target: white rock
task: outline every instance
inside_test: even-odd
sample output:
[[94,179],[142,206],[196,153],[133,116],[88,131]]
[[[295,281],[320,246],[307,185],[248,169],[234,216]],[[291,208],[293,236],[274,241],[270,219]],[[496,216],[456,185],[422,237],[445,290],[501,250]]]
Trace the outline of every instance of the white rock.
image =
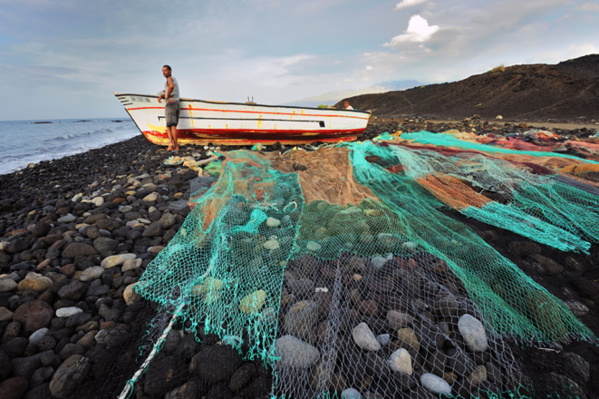
[[412,375],[413,371],[412,362],[411,356],[407,350],[403,348],[401,348],[392,353],[389,359],[388,364],[392,370],[404,373],[408,375]]
[[496,118],[498,120],[502,120],[503,118],[503,116],[501,115],[497,115]]
[[402,244],[402,249],[407,250],[405,251],[413,252],[417,249],[418,245],[418,244],[412,241],[407,241]]
[[67,215],[60,217],[57,221],[60,223],[69,223],[74,221],[78,218],[77,217],[69,213]]
[[268,218],[266,222],[267,226],[272,228],[277,227],[278,227],[281,225],[281,221],[275,218],[269,217]]
[[7,292],[15,290],[17,288],[17,284],[14,280],[6,278],[2,278],[4,279],[0,279],[0,292]]
[[83,196],[83,194],[81,193],[80,193],[76,194],[76,195],[72,197],[71,201],[73,202],[77,202],[81,200]]
[[143,187],[145,190],[154,192],[157,188],[157,186],[153,183],[147,183],[142,185],[142,189]]
[[286,335],[276,340],[275,345],[280,359],[277,365],[281,367],[307,368],[317,363],[320,357],[320,353],[317,348],[291,335]]
[[128,285],[125,289],[123,293],[123,298],[128,306],[140,301],[143,298],[133,290],[133,288],[139,283],[135,283]]
[[31,344],[35,344],[37,343],[48,333],[49,329],[44,327],[36,331],[30,335],[29,339],[29,343]]
[[314,241],[309,241],[306,245],[306,249],[309,251],[315,252],[321,249],[321,245]]
[[[25,275],[25,279],[35,279],[44,278],[44,276],[42,274],[34,272],[28,272],[26,276]],[[45,278],[47,278],[46,276]]]
[[446,381],[434,374],[429,373],[425,373],[420,377],[421,384],[432,392],[436,394],[440,394],[451,395],[451,387]]
[[[163,246],[152,246],[147,249],[147,252],[150,253],[157,254],[161,252],[165,247]],[[123,267],[127,267],[127,265],[126,261]],[[123,271],[125,271],[124,269]],[[141,262],[141,259],[140,260]]]
[[381,348],[381,344],[377,340],[374,334],[366,323],[364,321],[352,329],[352,336],[355,343],[360,347],[367,350],[373,351],[377,351]]
[[99,207],[103,205],[105,201],[103,197],[96,197],[92,199],[92,203],[97,207]]
[[267,241],[262,246],[266,249],[273,250],[279,248],[280,246],[277,240],[272,239]]
[[80,277],[80,281],[86,282],[88,281],[92,281],[96,279],[101,277],[101,276],[105,270],[104,267],[98,266],[93,266],[88,268],[83,271]]
[[574,300],[570,300],[565,302],[565,303],[568,307],[575,315],[580,317],[585,315],[589,312],[589,308],[584,304],[580,302]]
[[77,314],[82,312],[84,311],[80,308],[76,307],[63,307],[65,308],[60,308],[56,310],[56,316],[60,318],[64,318],[69,317],[75,314]]
[[142,259],[138,258],[134,259],[129,259],[125,260],[121,269],[122,272],[126,272],[132,270],[133,270],[141,266],[142,262]]
[[388,345],[391,341],[390,334],[381,334],[376,337],[377,341],[383,346],[384,346]]
[[159,197],[159,194],[155,192],[151,192],[153,193],[149,194],[143,198],[143,201],[146,202],[152,202],[156,201]]
[[348,388],[344,390],[343,390],[341,394],[341,398],[344,399],[361,399],[361,395],[360,392],[353,388]]
[[137,257],[135,254],[129,253],[127,254],[113,255],[106,258],[101,262],[101,266],[106,269],[121,265],[128,259],[134,259]]
[[464,314],[458,321],[458,329],[469,349],[474,352],[487,350],[488,344],[485,328],[479,320],[468,314]]
[[382,268],[385,264],[387,261],[388,260],[384,257],[380,256],[376,256],[372,258],[371,259],[371,263],[374,268],[378,270]]
[[387,313],[387,319],[392,329],[397,330],[413,325],[414,319],[413,317],[406,313],[394,310],[389,310]]

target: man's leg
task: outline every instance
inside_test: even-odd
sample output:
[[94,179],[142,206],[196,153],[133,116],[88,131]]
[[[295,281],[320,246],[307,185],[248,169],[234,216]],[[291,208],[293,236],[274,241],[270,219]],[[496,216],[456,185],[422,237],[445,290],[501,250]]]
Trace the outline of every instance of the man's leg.
[[174,150],[179,150],[178,140],[178,136],[177,129],[176,125],[174,125],[170,127],[171,131],[171,134],[170,135],[172,138],[171,142]]
[[173,132],[173,129],[176,129],[177,118],[175,110],[173,104],[167,102],[165,105],[165,116],[166,130],[169,141],[169,145],[167,151],[173,150],[174,144],[174,140],[172,132]]
[[166,130],[169,142],[169,147],[168,145],[167,151],[171,151],[173,148],[173,144],[172,129],[172,125],[171,127],[167,127]]

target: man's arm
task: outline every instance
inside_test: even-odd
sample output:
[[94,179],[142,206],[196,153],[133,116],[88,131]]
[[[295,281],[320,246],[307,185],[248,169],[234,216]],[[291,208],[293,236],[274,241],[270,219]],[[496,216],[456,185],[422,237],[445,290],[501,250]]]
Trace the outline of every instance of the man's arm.
[[174,83],[172,77],[168,77],[167,79],[167,83],[168,89],[166,93],[165,94],[165,100],[167,100],[174,89]]

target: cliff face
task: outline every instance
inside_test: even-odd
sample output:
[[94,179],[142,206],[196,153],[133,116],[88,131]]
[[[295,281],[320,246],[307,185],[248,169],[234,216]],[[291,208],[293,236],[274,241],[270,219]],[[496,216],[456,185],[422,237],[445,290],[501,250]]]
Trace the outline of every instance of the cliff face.
[[536,121],[559,120],[599,120],[599,55],[595,54],[565,61],[555,65],[540,64],[499,67],[483,74],[473,76],[458,82],[428,85],[403,91],[394,91],[385,93],[361,95],[346,99],[357,109],[370,110],[377,116],[421,116],[431,118],[463,118],[477,114],[484,118],[495,118],[498,114],[509,119]]

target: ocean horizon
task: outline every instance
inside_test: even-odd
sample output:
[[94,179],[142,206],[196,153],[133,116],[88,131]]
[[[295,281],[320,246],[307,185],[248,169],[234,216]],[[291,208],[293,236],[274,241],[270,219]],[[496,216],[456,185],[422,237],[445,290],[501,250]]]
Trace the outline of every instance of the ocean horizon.
[[51,119],[43,119],[12,121],[0,121],[0,175],[11,173],[22,169],[33,163],[57,159],[99,148],[132,138],[141,133],[130,118],[119,118]]

